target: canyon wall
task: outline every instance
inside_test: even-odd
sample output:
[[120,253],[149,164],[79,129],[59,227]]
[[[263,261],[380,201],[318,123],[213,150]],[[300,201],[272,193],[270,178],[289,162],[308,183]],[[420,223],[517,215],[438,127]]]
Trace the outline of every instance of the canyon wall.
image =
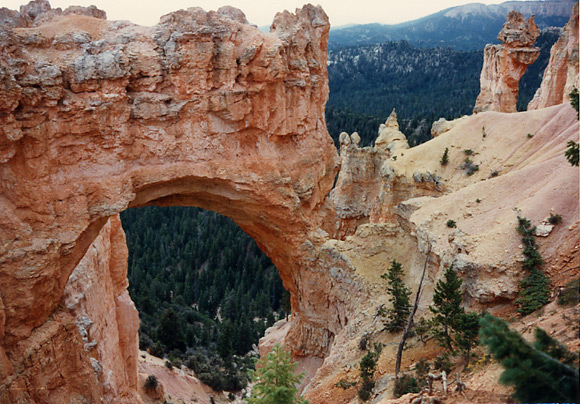
[[497,38],[504,44],[498,45],[488,44],[484,50],[484,62],[480,79],[481,89],[474,108],[474,113],[486,111],[516,112],[517,97],[519,92],[519,81],[529,65],[536,61],[540,53],[539,48],[532,46],[538,37],[540,33],[533,16],[527,22],[521,12],[511,11],[508,15],[505,23]]
[[579,15],[578,2],[573,7],[570,20],[565,26],[559,39],[553,46],[551,50],[549,63],[545,71],[541,85],[528,105],[527,109],[532,110],[547,107],[570,101],[569,94],[574,88],[580,88],[579,69]]
[[[394,258],[404,265],[406,283],[414,292],[424,264],[428,273],[418,315],[426,314],[435,283],[447,265],[454,264],[463,278],[466,307],[502,310],[516,297],[524,274],[519,262],[521,245],[515,229],[518,214],[540,224],[551,212],[561,214],[564,221],[539,242],[555,287],[568,281],[579,263],[578,170],[564,159],[565,143],[578,135],[576,112],[567,104],[519,114],[488,111],[447,123],[445,134],[410,150],[393,113],[380,129],[375,147],[360,148],[358,134],[340,134],[340,157],[326,131],[324,109],[327,98],[326,50],[329,24],[323,9],[311,6],[277,15],[268,34],[248,24],[242,12],[227,6],[213,13],[194,8],[167,14],[156,27],[140,27],[127,22],[108,22],[96,10],[53,11],[45,0],[37,0],[19,13],[0,10],[0,301],[0,403],[138,403],[136,359],[138,317],[126,291],[126,244],[117,214],[125,209],[152,204],[198,206],[232,217],[274,262],[291,297],[292,318],[274,338],[285,343],[309,371],[305,393],[312,403],[347,402],[357,394],[335,386],[364,355],[357,347],[362,335],[388,344],[379,370],[386,378],[392,368],[394,337],[385,334],[378,310],[388,304],[382,276]],[[465,168],[466,150],[471,150],[472,172]],[[441,166],[440,157],[449,148],[449,164]],[[457,228],[446,227],[448,218],[457,221]]]

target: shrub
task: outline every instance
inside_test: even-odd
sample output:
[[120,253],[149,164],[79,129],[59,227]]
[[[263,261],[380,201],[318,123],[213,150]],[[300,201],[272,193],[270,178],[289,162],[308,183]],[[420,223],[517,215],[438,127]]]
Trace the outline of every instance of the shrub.
[[579,301],[579,296],[580,278],[576,278],[568,283],[562,291],[556,302],[560,305],[576,305]]
[[395,380],[394,393],[395,397],[400,397],[405,394],[410,393],[419,393],[419,387],[417,379],[407,374],[403,374],[403,375]]
[[154,375],[149,375],[146,379],[144,386],[146,390],[154,390],[158,387],[159,383],[158,378]]
[[163,349],[159,343],[155,343],[149,347],[149,352],[150,354],[159,358],[162,358],[164,354]]
[[166,360],[165,362],[165,366],[169,369],[172,370],[174,366],[173,364],[170,360]]
[[499,171],[497,170],[495,170],[491,172],[490,177],[492,177],[493,178],[498,176],[499,175]]
[[569,163],[573,166],[579,166],[579,144],[573,141],[569,141],[567,144],[567,149],[565,153],[565,155]]
[[570,98],[570,102],[572,106],[577,112],[577,118],[579,118],[580,120],[579,107],[579,92],[577,88],[574,88],[569,94]]
[[465,169],[468,176],[472,175],[479,170],[479,165],[474,164],[472,160],[468,157],[466,157],[460,168]]
[[465,149],[464,151],[465,155],[469,155],[468,156],[473,154],[473,150],[469,149]]
[[440,164],[443,166],[447,165],[449,161],[449,155],[448,157],[449,151],[450,150],[446,147],[444,152],[440,160]]
[[446,226],[450,228],[456,228],[457,226],[456,227],[456,222],[453,220],[449,219],[446,223]]
[[553,225],[557,225],[561,223],[562,222],[562,218],[561,215],[557,214],[550,214],[549,219],[548,217],[548,222]]
[[416,334],[425,345],[426,343],[429,335],[430,325],[428,321],[423,317],[422,316],[416,324],[414,330]]
[[527,136],[529,138],[533,138],[534,135],[530,133],[528,133]]
[[444,370],[448,375],[451,371],[452,365],[453,365],[451,361],[447,352],[437,356],[434,361],[433,365],[434,369],[439,370]]

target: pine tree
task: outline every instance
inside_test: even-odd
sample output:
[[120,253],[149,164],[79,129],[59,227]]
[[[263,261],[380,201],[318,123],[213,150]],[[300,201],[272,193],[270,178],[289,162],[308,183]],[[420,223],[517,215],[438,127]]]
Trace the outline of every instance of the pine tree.
[[436,285],[433,298],[433,305],[429,307],[430,311],[434,314],[432,321],[432,333],[442,346],[446,347],[449,351],[453,351],[452,336],[452,330],[457,328],[459,319],[464,314],[464,310],[461,306],[462,300],[462,294],[461,289],[462,281],[453,269],[453,264],[446,269],[443,280],[439,280]]
[[390,296],[389,301],[392,305],[392,309],[388,310],[387,313],[388,318],[386,322],[386,327],[389,332],[394,332],[401,331],[404,327],[411,311],[411,307],[409,298],[411,293],[409,289],[404,284],[402,280],[403,273],[402,266],[398,261],[394,260],[387,273],[383,274],[381,277],[389,281],[387,288],[387,291]]
[[447,165],[449,161],[448,152],[449,154],[449,149],[446,147],[442,156],[440,160],[440,164],[443,166]]
[[296,364],[291,361],[290,354],[281,346],[276,344],[268,355],[258,362],[258,370],[251,373],[252,380],[256,383],[253,388],[251,397],[245,401],[249,404],[308,404],[308,401],[296,397],[299,389],[295,386],[302,380],[303,374],[297,375],[294,372]]
[[505,321],[487,314],[480,320],[480,337],[482,344],[487,345],[495,359],[500,362],[505,369],[499,379],[502,384],[513,385],[515,389],[514,398],[521,402],[579,402],[580,394],[578,385],[579,375],[577,366],[565,363],[570,353],[555,353],[553,348],[557,345],[559,349],[566,349],[553,341],[546,341],[547,334],[536,331],[536,347],[526,342],[520,334],[510,329]]
[[171,307],[162,314],[159,325],[157,329],[157,338],[167,349],[167,351],[171,351],[177,349],[184,351],[186,347],[185,340],[185,336],[181,322],[175,311]]
[[527,218],[518,217],[518,231],[522,236],[522,242],[524,245],[523,255],[524,255],[523,265],[524,269],[530,270],[530,274],[522,280],[521,284],[520,297],[516,300],[516,304],[520,306],[516,311],[522,315],[527,315],[537,310],[545,305],[549,302],[550,292],[549,286],[550,282],[547,276],[541,271],[540,266],[544,264],[541,255],[538,251],[536,242],[534,236],[535,227],[531,227],[531,223]]
[[469,365],[472,347],[478,344],[479,334],[479,324],[481,316],[478,313],[473,312],[469,313],[465,313],[461,314],[456,326],[455,343],[465,353],[466,367]]

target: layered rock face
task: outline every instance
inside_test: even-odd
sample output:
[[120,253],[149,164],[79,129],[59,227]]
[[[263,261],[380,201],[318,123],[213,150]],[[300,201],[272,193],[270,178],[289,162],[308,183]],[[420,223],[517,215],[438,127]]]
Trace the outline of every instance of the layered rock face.
[[544,76],[540,87],[528,105],[527,110],[533,110],[548,107],[562,103],[569,102],[569,93],[575,88],[580,88],[579,69],[579,15],[578,2],[573,7],[570,21],[566,24],[560,37],[551,50],[549,63],[544,73]]
[[[326,297],[315,286],[330,282],[330,275],[301,275],[317,259],[307,252],[326,234],[319,229],[318,210],[331,189],[338,162],[336,149],[326,131],[324,108],[327,97],[326,51],[329,23],[322,9],[308,5],[295,13],[278,14],[269,34],[249,25],[241,11],[226,7],[212,13],[195,8],[166,15],[156,27],[148,28],[81,15],[61,15],[51,10],[47,2],[36,1],[34,14],[25,9],[0,29],[0,206],[0,403],[98,402],[138,402],[131,392],[135,383],[136,315],[126,293],[124,269],[105,257],[127,249],[115,215],[126,208],[150,204],[198,206],[231,216],[272,259],[291,293],[295,316],[292,341],[298,355],[326,355],[334,334],[340,329],[340,303]],[[312,315],[323,303],[328,307]],[[114,242],[107,232],[115,232]]]
[[505,23],[497,38],[505,44],[501,45],[486,45],[484,52],[484,62],[480,78],[481,89],[474,108],[475,113],[486,111],[516,112],[517,97],[519,92],[518,84],[528,66],[538,58],[540,49],[532,46],[539,35],[539,30],[532,17],[526,21],[520,12],[513,11],[508,14]]

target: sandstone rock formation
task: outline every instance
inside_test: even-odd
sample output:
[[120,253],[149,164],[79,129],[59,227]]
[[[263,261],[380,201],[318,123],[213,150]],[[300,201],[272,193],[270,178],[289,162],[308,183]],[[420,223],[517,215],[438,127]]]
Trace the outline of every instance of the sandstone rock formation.
[[527,109],[531,110],[548,107],[569,101],[569,93],[575,88],[580,88],[579,69],[579,14],[578,3],[576,3],[572,10],[571,18],[564,28],[560,37],[551,50],[549,63],[544,73],[543,79],[540,87],[528,105]]
[[484,52],[484,62],[480,78],[481,89],[474,108],[475,113],[486,111],[516,112],[517,97],[519,92],[518,84],[528,65],[532,64],[539,56],[540,49],[532,46],[539,35],[539,30],[534,21],[534,15],[527,22],[520,12],[513,11],[508,14],[505,23],[497,38],[505,44],[501,45],[486,45]]
[[[194,8],[165,15],[157,27],[148,28],[81,15],[62,15],[41,7],[38,13],[25,10],[15,21],[35,19],[29,28],[2,27],[0,31],[0,183],[0,234],[0,325],[1,403],[41,403],[81,401],[136,402],[130,391],[136,380],[134,350],[126,346],[135,342],[136,317],[124,291],[125,280],[120,269],[111,270],[111,283],[96,282],[102,275],[101,257],[125,247],[123,237],[115,237],[114,246],[104,248],[98,239],[118,212],[131,206],[176,204],[204,207],[232,217],[275,262],[292,297],[295,316],[292,340],[297,354],[324,356],[340,327],[342,303],[323,295],[314,287],[331,283],[331,276],[303,270],[311,267],[310,247],[325,237],[316,214],[331,188],[338,164],[336,149],[326,131],[323,113],[327,95],[326,51],[329,23],[322,9],[308,5],[294,14],[278,14],[268,35],[247,24],[242,12],[225,7],[213,13]],[[90,284],[98,283],[104,293],[78,289],[77,273]],[[86,296],[76,304],[68,304],[75,295]],[[83,333],[75,323],[82,317]],[[325,304],[327,313],[316,311]],[[86,258],[95,249],[96,258]]]
[[[117,214],[124,209],[151,204],[197,206],[231,216],[274,262],[291,297],[292,321],[268,336],[284,342],[309,372],[305,393],[312,403],[347,402],[356,395],[355,389],[340,391],[334,386],[363,355],[357,347],[362,333],[390,345],[393,337],[383,333],[378,308],[387,303],[381,276],[395,258],[404,265],[407,285],[414,291],[425,259],[429,270],[419,313],[425,313],[436,282],[447,265],[454,263],[464,280],[466,306],[492,310],[516,296],[523,273],[519,260],[519,237],[514,230],[518,212],[537,223],[551,211],[562,215],[563,223],[538,242],[555,286],[565,283],[579,264],[578,172],[563,156],[564,145],[578,133],[576,113],[568,104],[520,114],[482,113],[457,121],[449,131],[420,146],[407,149],[394,114],[388,119],[375,147],[361,148],[358,134],[341,134],[340,158],[326,130],[323,112],[327,96],[326,50],[329,26],[327,17],[320,7],[307,6],[292,13],[277,14],[269,34],[249,25],[241,11],[225,7],[213,13],[194,8],[165,15],[158,26],[149,28],[82,15],[63,15],[44,9],[29,23],[30,13],[10,14],[13,22],[0,28],[0,403],[137,402],[136,313],[126,291],[126,245]],[[384,381],[388,381],[394,350],[386,347],[379,367]],[[461,167],[467,148],[481,169],[469,177]],[[449,148],[449,164],[443,168],[438,161],[445,148]],[[457,230],[444,226],[449,217],[457,221]]]

